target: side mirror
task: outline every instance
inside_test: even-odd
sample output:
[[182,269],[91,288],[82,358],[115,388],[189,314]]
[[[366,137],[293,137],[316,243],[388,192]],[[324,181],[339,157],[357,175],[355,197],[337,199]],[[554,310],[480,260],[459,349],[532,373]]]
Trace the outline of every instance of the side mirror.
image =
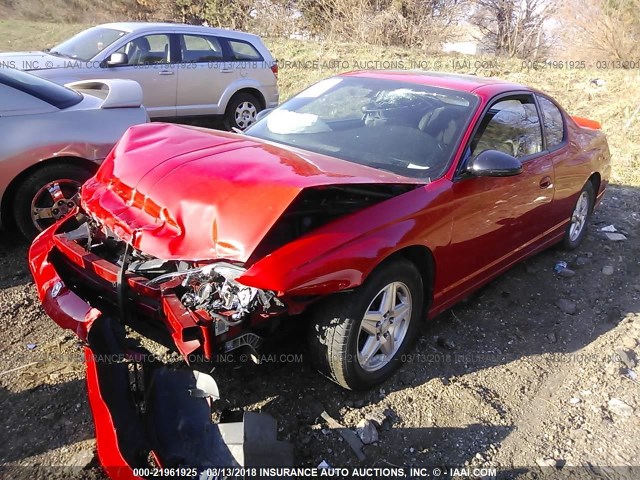
[[128,55],[124,53],[112,53],[106,62],[108,67],[113,67],[117,66],[126,65],[129,63]]
[[506,153],[495,150],[485,150],[476,156],[467,166],[467,172],[475,176],[504,177],[517,175],[522,172],[522,164],[518,159]]
[[273,111],[273,108],[270,108],[262,110],[256,114],[256,122],[259,121],[268,115]]

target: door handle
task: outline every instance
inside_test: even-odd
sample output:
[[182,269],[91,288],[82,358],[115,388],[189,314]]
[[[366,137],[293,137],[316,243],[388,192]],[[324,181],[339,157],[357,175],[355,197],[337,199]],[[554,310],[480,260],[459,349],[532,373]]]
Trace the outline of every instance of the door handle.
[[159,72],[159,75],[172,75],[175,73],[172,71],[168,70],[164,70]]
[[551,178],[552,177],[546,176],[541,179],[539,184],[540,186],[540,188],[545,189],[551,186],[552,183]]

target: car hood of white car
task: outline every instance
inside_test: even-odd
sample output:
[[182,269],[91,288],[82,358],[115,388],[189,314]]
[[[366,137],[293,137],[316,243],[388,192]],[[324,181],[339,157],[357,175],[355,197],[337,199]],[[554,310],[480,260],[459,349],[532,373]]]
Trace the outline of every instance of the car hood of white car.
[[55,69],[68,67],[77,61],[70,58],[51,55],[45,52],[37,51],[31,51],[29,52],[6,52],[0,53],[0,68],[12,68],[20,70],[28,71],[50,69]]
[[136,81],[127,79],[96,79],[92,80],[86,80],[67,83],[65,86],[81,93],[86,97],[87,95],[97,97],[101,99],[101,103],[99,108],[106,109],[110,108],[139,107],[142,105],[143,97],[143,92],[141,87]]

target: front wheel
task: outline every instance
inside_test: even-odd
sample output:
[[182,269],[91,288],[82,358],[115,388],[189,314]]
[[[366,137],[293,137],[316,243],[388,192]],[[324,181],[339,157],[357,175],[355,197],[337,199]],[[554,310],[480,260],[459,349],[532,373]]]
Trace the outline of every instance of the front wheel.
[[93,175],[93,170],[87,167],[76,166],[68,164],[59,163],[44,166],[26,178],[19,186],[16,191],[13,208],[16,225],[25,238],[32,240],[37,234],[63,217],[79,203],[79,189],[84,182]]
[[236,128],[240,130],[244,130],[256,122],[256,116],[262,109],[260,102],[252,95],[248,93],[238,93],[233,96],[229,102],[225,114],[225,127],[230,130]]
[[309,346],[314,364],[319,371],[344,388],[358,390],[373,387],[388,378],[400,364],[401,358],[417,335],[421,316],[423,312],[424,289],[421,275],[414,264],[405,259],[395,259],[385,263],[373,272],[364,284],[352,292],[336,294],[317,306],[314,312],[310,332]]
[[565,249],[572,250],[577,248],[583,240],[586,234],[588,222],[591,216],[593,209],[595,195],[593,186],[591,182],[587,182],[581,191],[578,197],[563,239],[563,245]]

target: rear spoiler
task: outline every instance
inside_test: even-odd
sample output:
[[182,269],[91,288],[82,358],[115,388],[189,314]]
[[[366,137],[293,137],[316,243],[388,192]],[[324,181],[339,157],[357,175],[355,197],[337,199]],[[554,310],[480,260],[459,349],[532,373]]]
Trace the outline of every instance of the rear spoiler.
[[106,109],[113,108],[138,107],[142,106],[143,94],[141,86],[135,80],[121,79],[97,79],[93,80],[87,80],[72,82],[65,85],[65,86],[74,90],[81,90],[86,91],[91,95],[91,91],[98,92],[108,91],[105,98],[103,94],[96,94],[100,98],[104,98],[101,108]]
[[602,128],[600,123],[594,120],[576,116],[572,116],[571,118],[580,126],[586,128],[597,130],[599,130]]

